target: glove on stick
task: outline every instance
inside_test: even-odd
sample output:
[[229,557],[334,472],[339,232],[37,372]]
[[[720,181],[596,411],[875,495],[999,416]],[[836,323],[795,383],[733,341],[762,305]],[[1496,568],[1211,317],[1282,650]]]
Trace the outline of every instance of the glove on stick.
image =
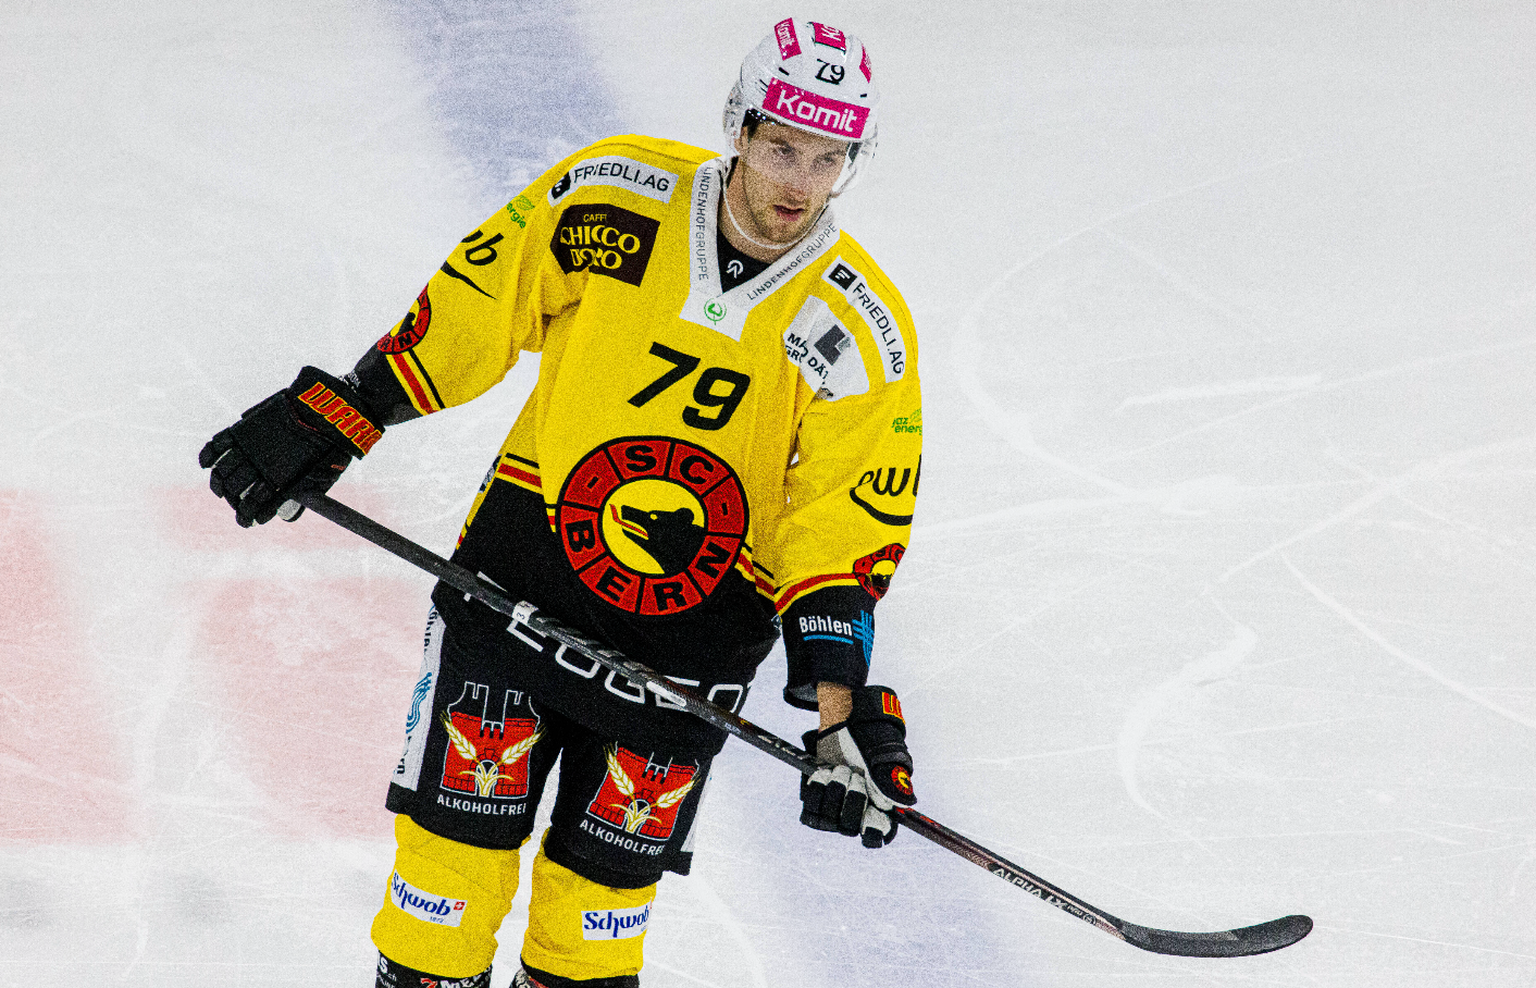
[[[296,490],[327,492],[353,458],[363,456],[383,434],[354,387],[315,368],[305,366],[292,385],[246,411],[238,422],[216,434],[199,452],[199,465],[211,470],[210,489],[230,503],[242,528],[268,522]],[[284,519],[294,521],[303,509],[283,514]]]
[[885,687],[871,685],[852,690],[852,712],[846,721],[822,731],[808,731],[803,736],[804,749],[822,764],[813,775],[801,778],[802,823],[815,829],[839,832],[847,836],[862,835],[863,846],[877,848],[893,840],[898,827],[891,811],[897,804],[909,806],[916,802],[911,782],[913,763],[905,743],[905,725],[895,692]]

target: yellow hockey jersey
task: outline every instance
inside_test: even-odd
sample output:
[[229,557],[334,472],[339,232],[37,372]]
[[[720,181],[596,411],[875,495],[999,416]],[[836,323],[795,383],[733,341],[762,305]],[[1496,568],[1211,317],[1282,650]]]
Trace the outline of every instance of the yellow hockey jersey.
[[[921,419],[916,336],[902,296],[828,210],[798,245],[755,277],[723,292],[717,247],[718,211],[732,161],[677,142],[628,135],[601,142],[567,157],[466,237],[425,286],[405,318],[358,364],[355,374],[376,412],[389,423],[468,402],[500,381],[524,350],[542,354],[537,386],[515,422],[465,523],[455,560],[643,662],[738,707],[782,620],[791,665],[786,700],[813,707],[816,681],[865,683],[873,640],[873,611],[904,551],[921,478]],[[567,714],[603,720],[666,704],[562,659],[549,662],[547,688]],[[507,634],[506,620],[442,585],[433,597],[453,633],[490,645]]]

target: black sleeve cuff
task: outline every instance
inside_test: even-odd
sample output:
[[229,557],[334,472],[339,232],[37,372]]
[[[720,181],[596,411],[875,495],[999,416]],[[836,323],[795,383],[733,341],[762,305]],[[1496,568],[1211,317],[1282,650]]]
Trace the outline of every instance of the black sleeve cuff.
[[390,367],[386,358],[376,347],[372,347],[362,357],[348,376],[369,406],[376,411],[381,426],[389,426],[421,416]]
[[839,586],[817,590],[795,601],[783,614],[782,622],[788,666],[788,680],[783,697],[790,705],[809,710],[817,709],[816,685],[821,682],[839,683],[854,688],[863,686],[867,680],[874,636],[873,597],[861,588]]

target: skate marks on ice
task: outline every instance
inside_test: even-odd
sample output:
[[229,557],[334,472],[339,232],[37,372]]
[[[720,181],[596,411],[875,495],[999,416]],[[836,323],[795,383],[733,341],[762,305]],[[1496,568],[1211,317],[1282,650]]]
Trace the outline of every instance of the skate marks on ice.
[[[1168,490],[1136,488],[1049,451],[1035,439],[1027,413],[1007,410],[982,380],[977,368],[986,365],[986,351],[980,340],[980,318],[1015,278],[1072,244],[1095,233],[1114,243],[1123,240],[1110,234],[1109,226],[1141,211],[1205,189],[1288,165],[1296,156],[1288,156],[1260,166],[1223,175],[1135,203],[1087,225],[1020,259],[992,281],[962,315],[950,352],[950,366],[959,387],[989,430],[1019,453],[1111,494],[1107,503],[1150,503],[1175,511],[1185,510],[1182,502],[1189,492],[1182,484]],[[1247,325],[1250,318],[1213,299],[1209,293],[1195,290],[1185,279],[1176,279],[1191,295]],[[1193,481],[1196,491],[1211,485],[1212,479]],[[1226,478],[1215,478],[1216,486],[1227,487]]]
[[[1192,451],[1150,460],[1147,455],[1233,425],[1246,418],[1292,406],[1290,417],[1265,420],[1271,429],[1315,421],[1319,408],[1296,403],[1437,371],[1456,373],[1429,384],[1427,394],[1447,404],[1477,400],[1477,393],[1455,391],[1469,379],[1502,368],[1536,348],[1536,336],[1519,330],[1536,297],[1519,289],[1463,305],[1437,324],[1425,318],[1403,326],[1319,326],[1281,309],[1262,321],[1114,229],[1135,220],[1150,227],[1145,237],[1168,237],[1172,250],[1190,250],[1179,238],[1227,235],[1197,194],[1210,189],[1230,198],[1236,189],[1283,216],[1288,183],[1316,181],[1302,168],[1280,171],[1302,160],[1298,154],[1143,200],[1095,221],[1025,256],[990,282],[965,310],[948,351],[947,369],[988,431],[1027,460],[1053,470],[1061,487],[1087,485],[1108,497],[1048,498],[975,517],[975,524],[1140,503],[1174,514],[1205,508],[1212,495],[1224,502],[1250,488],[1231,478],[1243,459],[1202,460]],[[1052,279],[1076,268],[1110,267],[1075,291],[1107,298],[1157,291],[1158,298],[1137,298],[1128,305],[1073,318],[1074,294],[1061,295]],[[1212,279],[1225,276],[1253,309],[1274,308],[1273,300],[1204,257],[1183,260]],[[1304,271],[1277,266],[1262,287],[1271,293],[1300,287]],[[1199,408],[1180,415],[1159,412],[1158,425],[1116,419],[1124,411],[1155,411],[1183,405]],[[1093,431],[1048,439],[1052,423],[1075,422],[1091,413]],[[1010,312],[1008,291],[1019,290],[1044,322]],[[1058,408],[1039,394],[1042,383],[1058,402],[1088,395],[1087,408]],[[1262,176],[1276,181],[1275,201],[1241,183]],[[1002,376],[1011,350],[1036,377]],[[1205,411],[1205,403],[1262,397],[1237,409]],[[1125,470],[1176,476],[1167,482],[1126,480]],[[1407,346],[1421,352],[1360,368],[1371,353],[1394,357]],[[1072,364],[1038,363],[1042,344],[1059,362],[1073,345]],[[1077,395],[1054,379],[1065,369],[1080,386]],[[1415,391],[1410,411],[1425,412],[1435,408]],[[971,519],[951,519],[934,531],[965,527]],[[1225,438],[1209,441],[1218,456],[1233,441]],[[1159,218],[1152,207],[1174,205],[1172,218]],[[1377,346],[1380,340],[1401,335],[1398,348]],[[1366,422],[1375,409],[1345,412]],[[1432,283],[1419,289],[1427,300],[1437,300]],[[1329,283],[1314,292],[1343,292],[1346,287]],[[1039,284],[1019,285],[1022,275],[1033,272]],[[1066,445],[1082,452],[1064,455],[1052,448]],[[1369,260],[1389,267],[1390,255]],[[1297,234],[1319,235],[1302,224]],[[1324,295],[1313,307],[1336,301]],[[1317,195],[1335,194],[1323,184]]]
[[1120,729],[1116,750],[1121,779],[1132,801],[1158,819],[1166,821],[1168,817],[1152,805],[1142,793],[1137,768],[1142,745],[1160,715],[1190,698],[1199,688],[1234,675],[1253,652],[1258,642],[1258,635],[1248,626],[1234,622],[1234,638],[1229,644],[1183,666],[1175,676],[1161,684],[1139,700],[1128,714]]
[[1322,374],[1311,374],[1303,376],[1285,376],[1269,377],[1204,386],[1170,388],[1151,394],[1125,398],[1117,408],[1117,412],[1139,406],[1257,394],[1302,392],[1316,389],[1323,382]]
[[[701,939],[694,941],[695,945],[705,939],[719,944],[718,934],[723,931],[725,937],[735,948],[751,988],[770,988],[763,959],[760,955],[750,927],[737,918],[731,906],[698,871],[686,876],[673,876],[668,881],[676,887],[668,890],[669,909],[681,912],[673,903],[679,893],[690,894],[695,901],[697,911],[691,916],[676,916],[676,922],[698,927]],[[696,963],[701,956],[697,951],[689,951],[679,956],[679,962],[687,964],[686,969],[667,963],[673,958],[670,953],[647,957],[646,969],[663,971],[682,984],[694,984],[710,988],[722,988],[726,985],[738,985],[743,982],[735,978],[719,982],[709,979],[706,973],[713,965]],[[662,952],[652,951],[652,956]]]
[[[216,732],[210,735],[253,798],[251,827],[287,838],[388,840],[391,819],[382,806],[382,790],[399,754],[404,707],[415,679],[429,583],[410,572],[400,573],[317,518],[302,517],[293,524],[276,521],[255,530],[239,530],[223,503],[204,490],[168,490],[161,495],[165,535],[178,556],[184,581],[177,595],[188,615],[185,634],[197,659],[186,690],[218,711]],[[387,500],[355,482],[354,491],[364,502]]]
[[[1509,340],[1424,356],[1328,380],[1319,375],[1290,378],[1263,378],[1251,381],[1203,388],[1177,389],[1139,398],[1126,399],[1121,406],[1130,407],[1164,404],[1169,400],[1191,400],[1197,396],[1206,399],[1251,393],[1281,392],[1276,397],[1207,419],[1191,427],[1138,447],[1110,454],[1104,462],[1118,462],[1188,440],[1239,421],[1303,399],[1459,362],[1502,356],[1536,348],[1536,335],[1526,335]],[[1490,317],[1490,312],[1478,311],[1467,318]],[[1529,306],[1536,295],[1519,301]]]
[[42,498],[27,491],[0,491],[0,643],[6,674],[0,685],[0,785],[8,796],[0,821],[0,846],[53,844],[118,845],[131,839],[132,793],[122,753],[121,722],[109,692],[95,675],[65,561],[59,557],[53,520]]
[[1536,721],[1513,711],[1480,694],[1458,681],[1444,674],[1428,663],[1405,652],[1368,625],[1354,612],[1314,584],[1282,553],[1281,560],[1300,585],[1319,602],[1337,615],[1362,635],[1389,655],[1450,691],[1507,720],[1536,731]]
[[[1369,509],[1390,497],[1397,497],[1422,514],[1426,509],[1407,499],[1402,490],[1414,482],[1434,478],[1445,472],[1486,458],[1504,458],[1516,453],[1536,450],[1536,435],[1517,439],[1482,445],[1422,462],[1393,478],[1377,482],[1374,489],[1337,511],[1285,538],[1274,543],[1223,572],[1218,580],[1222,583],[1268,558],[1335,526],[1364,514]],[[1342,461],[1336,452],[1329,451],[1336,463]],[[1444,522],[1444,518],[1436,516],[1436,520]],[[1358,474],[1359,468],[1350,467]]]

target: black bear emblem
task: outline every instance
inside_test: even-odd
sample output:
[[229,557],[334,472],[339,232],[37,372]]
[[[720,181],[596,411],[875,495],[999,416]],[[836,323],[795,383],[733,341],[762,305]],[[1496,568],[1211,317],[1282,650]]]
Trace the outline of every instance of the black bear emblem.
[[640,535],[626,525],[625,535],[653,558],[662,568],[665,576],[680,573],[695,559],[702,548],[706,535],[704,528],[694,522],[694,513],[686,507],[670,511],[650,511],[626,505],[621,508],[623,520],[642,529],[644,534]]

